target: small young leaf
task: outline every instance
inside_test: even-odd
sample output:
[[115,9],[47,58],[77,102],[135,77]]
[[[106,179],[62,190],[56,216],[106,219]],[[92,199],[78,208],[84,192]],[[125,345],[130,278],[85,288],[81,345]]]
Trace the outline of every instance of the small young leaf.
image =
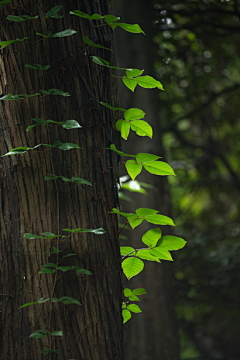
[[4,1],[0,1],[0,5],[6,4],[11,2],[13,0],[2,0]]
[[136,289],[135,289],[131,292],[135,295],[138,295],[147,294],[147,291],[143,288],[138,288]]
[[141,259],[145,260],[158,262],[160,263],[159,259],[155,256],[150,253],[150,249],[142,249],[138,250],[135,254],[135,256]]
[[132,78],[122,77],[122,80],[126,87],[130,89],[133,93],[137,85],[137,81],[136,80]]
[[123,324],[127,322],[127,321],[131,319],[131,315],[132,316],[130,311],[126,309],[124,309],[122,310]]
[[71,129],[82,128],[82,126],[80,126],[80,124],[75,120],[67,120],[61,123],[61,124],[63,128],[67,129]]
[[111,144],[109,149],[117,153],[121,156],[134,157],[135,159],[135,155],[126,154],[116,149],[116,146],[113,144]]
[[161,231],[159,228],[155,228],[148,231],[144,234],[142,238],[142,242],[151,248],[156,246],[158,242],[158,241],[161,237],[162,232]]
[[168,225],[175,226],[175,225],[172,219],[166,216],[157,214],[155,215],[149,215],[145,216],[145,220],[153,224],[160,225]]
[[141,173],[142,169],[142,165],[138,163],[134,160],[128,160],[125,164],[126,169],[128,173],[132,180],[133,180]]
[[145,218],[148,215],[153,215],[158,213],[159,211],[153,209],[145,208],[138,208],[140,209],[136,209],[136,213],[137,215]]
[[63,332],[61,331],[54,331],[50,333],[50,335],[55,336],[63,336]]
[[135,304],[131,304],[127,306],[127,309],[131,311],[131,312],[138,313],[142,312],[139,306]]
[[43,268],[46,267],[49,268],[47,267],[56,268],[57,266],[57,264],[53,263],[49,263],[42,265]]
[[[15,43],[16,42],[24,41],[26,39],[30,39],[27,37],[23,37],[25,38],[19,39],[18,38],[13,40],[5,41],[0,42],[0,49],[2,49],[10,45],[11,44]],[[1,2],[0,4],[1,6]]]
[[63,302],[65,304],[73,304],[82,305],[79,301],[71,297],[68,296],[64,296],[60,298],[59,301]]
[[146,121],[140,120],[134,120],[136,121],[131,121],[130,124],[131,129],[136,132],[137,135],[142,136],[147,136],[151,138],[152,138],[153,134],[153,132],[152,128]]
[[147,75],[145,76],[140,76],[135,78],[135,80],[139,86],[143,87],[144,88],[156,88],[156,87],[160,89],[160,90],[164,90],[162,84],[158,81],[152,77]]
[[168,164],[164,162],[160,161],[149,162],[145,161],[143,165],[145,169],[146,170],[152,174],[159,175],[175,175],[175,173],[171,166]]
[[132,301],[140,301],[139,297],[135,295],[133,295],[129,297],[129,300]]
[[142,75],[142,74],[144,71],[145,70],[135,69],[127,69],[126,71],[126,75],[129,79],[130,78]]
[[118,120],[116,123],[116,129],[121,132],[121,137],[125,140],[127,140],[130,130],[130,123],[127,122],[123,120]]
[[139,218],[139,216],[134,214],[131,214],[127,216],[127,217],[129,224],[133,230],[135,228],[142,223],[144,219],[143,218]]
[[125,288],[124,291],[124,296],[127,297],[128,297],[132,295],[132,290],[128,289],[130,288]]
[[30,334],[29,338],[43,338],[47,336],[50,332],[47,330],[39,330],[35,332],[31,334]]
[[53,34],[52,37],[65,37],[73,35],[77,33],[78,32],[72,29],[66,29],[66,30]]
[[39,15],[31,17],[32,16],[26,15],[16,16],[12,15],[8,15],[7,18],[7,20],[11,21],[20,22],[28,20],[36,19],[40,16]]
[[125,111],[125,109],[121,108],[117,108],[112,106],[109,104],[104,102],[100,102],[100,104],[110,109],[111,110],[121,111]]
[[168,235],[164,236],[158,241],[158,242],[156,246],[163,250],[177,250],[182,248],[186,245],[186,241],[183,239],[179,237]]
[[[118,23],[109,24],[113,29],[117,26],[118,26],[127,31],[127,32],[136,33],[141,33],[145,34],[144,32],[138,24],[132,24],[120,23],[116,22]],[[115,26],[112,25],[117,25]]]
[[45,267],[41,269],[38,273],[38,274],[42,274],[55,273],[56,269],[52,267],[48,268],[45,268]]
[[129,255],[133,255],[135,251],[135,249],[131,247],[127,246],[121,246],[120,249],[120,254],[123,256],[125,256],[129,254]]
[[122,266],[123,272],[128,279],[128,280],[140,273],[143,270],[144,266],[144,262],[141,260],[135,257],[128,257],[130,258],[126,258],[122,263]]
[[146,113],[140,109],[136,108],[131,108],[127,110],[124,113],[124,119],[130,121],[135,120],[142,119],[144,118]]
[[56,16],[63,6],[64,5],[57,5],[55,6],[48,11],[45,15],[45,18],[54,17]]
[[107,24],[112,23],[110,22],[114,22],[120,20],[120,17],[117,17],[113,15],[107,14],[108,15],[104,15],[103,17]]
[[138,153],[136,156],[136,160],[138,163],[142,163],[144,164],[146,162],[154,162],[154,161],[159,159],[161,157],[152,154],[146,153]]
[[101,46],[103,45],[97,44],[96,44],[91,40],[85,36],[83,36],[83,38],[84,42],[88,44],[88,45],[93,47],[100,48],[114,52],[112,51],[114,50]]
[[172,257],[169,251],[165,250],[160,250],[162,249],[158,247],[154,247],[156,248],[153,248],[149,250],[152,255],[156,256],[160,259],[164,260],[173,261]]
[[88,181],[82,178],[76,177],[71,177],[71,181],[76,182],[74,183],[88,185],[92,186],[92,184]]
[[81,149],[77,144],[69,143],[63,143],[57,147],[62,150],[69,150],[74,148],[77,149]]
[[93,275],[93,273],[91,271],[84,269],[76,267],[74,270],[79,273],[85,274],[88,275]]

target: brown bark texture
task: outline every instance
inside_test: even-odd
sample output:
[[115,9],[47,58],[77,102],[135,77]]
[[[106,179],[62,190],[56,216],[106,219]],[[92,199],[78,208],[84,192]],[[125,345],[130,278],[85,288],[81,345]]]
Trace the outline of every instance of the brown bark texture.
[[[110,70],[93,63],[89,55],[97,55],[112,61],[110,51],[88,47],[82,40],[83,35],[106,47],[112,47],[112,32],[110,28],[69,14],[70,10],[80,10],[88,14],[99,13],[103,15],[109,13],[109,1],[65,1],[60,14],[64,14],[63,19],[45,18],[44,14],[58,4],[55,0],[43,1],[13,1],[0,7],[0,41],[26,37],[30,38],[0,50],[0,83],[2,96],[8,94],[34,94],[40,90],[57,89],[71,93],[68,97],[56,95],[37,96],[15,101],[0,101],[0,150],[1,156],[14,148],[22,146],[32,147],[38,144],[52,144],[56,140],[77,144],[82,148],[66,151],[42,146],[24,154],[0,158],[0,295],[1,308],[0,360],[76,359],[81,360],[123,360],[122,339],[121,297],[122,292],[117,223],[114,215],[109,213],[117,204],[116,185],[117,160],[114,153],[106,149],[113,140],[111,112],[99,104],[100,100],[116,104],[116,84]],[[50,262],[57,263],[56,254],[47,254],[53,246],[60,248],[59,258],[72,252],[77,255],[64,258],[60,265],[75,265],[91,271],[92,276],[71,271],[55,274],[37,274],[42,265]],[[23,238],[24,233],[38,234],[46,232],[69,235],[61,229],[87,228],[92,229],[101,227],[107,232],[103,235],[84,233],[68,237],[61,243],[55,240],[27,239]],[[34,123],[31,118],[49,119],[59,121],[73,119],[78,121],[83,128],[67,130],[59,126],[38,126],[26,133],[26,128]],[[47,302],[19,309],[22,304],[33,302],[44,296],[53,297],[70,296],[80,301],[82,305]],[[92,186],[70,183],[54,180],[43,180],[51,174],[72,177],[81,177],[91,182]],[[78,32],[72,36],[46,39],[34,33],[58,32],[72,28]],[[51,331],[62,330],[64,336],[48,336],[42,339],[33,339],[28,336],[39,329],[45,329]],[[40,15],[36,20],[17,22],[6,20],[8,15]],[[23,64],[52,65],[48,71],[28,69]],[[60,354],[40,354],[42,349],[60,349]]]
[[[134,314],[131,320],[126,324],[125,337],[125,345],[126,357],[132,360],[179,360],[178,328],[174,310],[174,291],[173,284],[174,280],[172,263],[162,261],[161,264],[146,262],[143,272],[125,285],[132,289],[142,287],[147,290],[147,295],[142,296],[140,306],[144,314]],[[144,75],[156,76],[154,69],[154,62],[156,55],[153,39],[154,35],[153,22],[153,6],[151,1],[147,0],[115,0],[114,13],[121,18],[122,22],[139,24],[146,34],[127,34],[116,31],[116,51],[119,67],[145,69]],[[165,105],[160,103],[157,89],[144,89],[137,87],[133,94],[120,83],[120,106],[127,108],[141,108],[146,114],[145,118],[153,128],[153,140],[146,137],[141,138],[132,133],[127,141],[123,140],[122,149],[125,153],[135,154],[144,152],[162,156],[165,162],[163,145],[161,139],[161,120],[159,116],[159,107]],[[158,210],[163,215],[171,216],[171,202],[167,178],[150,174],[145,171],[136,179],[138,180],[153,185],[153,189],[148,191],[148,196],[140,194],[126,193],[133,199],[132,203],[122,202],[122,212],[135,212],[135,208],[150,208]],[[136,248],[142,248],[141,236],[148,230],[155,226],[148,224],[143,224],[135,229],[127,232],[128,241],[121,243]],[[160,227],[164,234],[171,234],[171,227]]]

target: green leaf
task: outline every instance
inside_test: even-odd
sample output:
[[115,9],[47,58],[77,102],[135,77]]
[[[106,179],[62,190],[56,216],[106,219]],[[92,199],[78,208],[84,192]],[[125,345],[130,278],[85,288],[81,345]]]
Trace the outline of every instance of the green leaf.
[[117,150],[115,145],[113,144],[111,144],[109,149],[117,153],[121,156],[122,156],[134,157],[135,159],[135,155],[126,154],[121,151]]
[[143,165],[145,169],[146,170],[152,174],[159,175],[175,175],[175,173],[171,166],[168,164],[164,162],[160,161],[149,162],[145,161]]
[[129,297],[129,300],[132,301],[140,301],[139,297],[135,295],[133,295]]
[[120,20],[120,17],[117,17],[113,15],[107,14],[108,15],[104,15],[103,17],[107,24],[112,23],[110,22],[114,22]]
[[127,322],[127,321],[131,319],[131,315],[132,316],[130,311],[126,309],[124,309],[122,310],[123,324]]
[[114,107],[109,104],[104,102],[100,102],[100,104],[106,107],[111,110],[121,111],[125,111],[125,109],[123,108],[118,108]]
[[143,164],[146,162],[152,162],[159,159],[161,157],[152,154],[146,153],[138,153],[136,156],[136,161],[140,163],[144,163]]
[[131,296],[132,294],[132,290],[128,289],[130,288],[125,288],[123,292],[124,292],[124,296],[127,297]]
[[158,81],[152,77],[147,75],[145,76],[140,76],[136,78],[135,79],[138,85],[144,88],[156,88],[156,87],[160,89],[160,90],[164,90],[162,84]]
[[60,266],[56,268],[61,271],[66,272],[70,270],[73,270],[72,266]]
[[71,129],[82,128],[82,126],[80,126],[80,124],[75,120],[67,120],[61,123],[61,124],[63,128],[67,129]]
[[126,71],[126,75],[129,79],[130,78],[142,75],[142,74],[144,71],[145,70],[135,69],[127,69]]
[[135,256],[144,260],[160,262],[158,258],[150,253],[149,250],[151,249],[141,249],[136,252]]
[[132,312],[137,313],[138,313],[142,312],[139,306],[135,304],[129,304],[131,305],[127,305],[127,309]]
[[40,351],[40,352],[45,355],[45,354],[54,353],[60,353],[60,350],[45,349],[43,350]]
[[[2,49],[10,45],[11,44],[15,43],[16,42],[24,41],[26,39],[30,39],[27,37],[23,37],[25,38],[19,39],[17,38],[13,40],[4,41],[0,42],[0,49]],[[1,6],[1,2],[0,4]]]
[[43,94],[48,95],[60,95],[65,97],[72,96],[67,92],[65,92],[59,89],[57,89],[53,88],[55,89],[41,90],[40,90]]
[[71,297],[67,296],[64,296],[60,298],[52,298],[51,300],[54,302],[63,302],[65,304],[73,304],[82,305],[79,301]]
[[59,146],[58,147],[59,149],[64,150],[69,150],[74,148],[77,149],[81,149],[77,144],[69,143],[63,143]]
[[50,333],[50,335],[55,336],[63,336],[63,332],[61,331],[54,331]]
[[38,273],[38,274],[42,274],[55,273],[56,269],[52,267],[47,268],[43,267]]
[[20,148],[16,148],[9,151],[11,152],[5,153],[7,154],[2,155],[2,157],[7,156],[15,155],[20,154],[22,154],[28,151],[29,150],[33,150],[33,148],[27,147],[18,147]]
[[42,236],[36,235],[29,233],[25,233],[23,237],[27,239],[48,239],[48,240],[53,238],[55,237],[59,237],[62,235],[57,235],[53,234],[53,235]]
[[43,338],[47,336],[47,335],[51,333],[47,330],[39,330],[35,332],[30,334],[29,338]]
[[102,228],[94,229],[83,229],[79,228],[75,229],[71,229],[65,228],[67,229],[62,229],[63,231],[67,231],[73,233],[79,233],[88,232],[93,233],[97,235],[101,235],[107,232]]
[[130,130],[130,124],[127,122],[123,120],[118,120],[116,123],[116,129],[121,132],[121,137],[126,140],[127,140]]
[[127,246],[121,246],[120,248],[120,252],[121,256],[125,256],[129,254],[132,255],[133,255],[133,254],[135,251],[135,249],[131,247]]
[[103,49],[113,52],[113,50],[102,46],[103,45],[97,44],[96,44],[91,40],[85,36],[83,36],[83,38],[84,42],[88,44],[90,46]]
[[147,294],[147,291],[143,288],[138,288],[136,289],[135,289],[131,292],[135,295],[138,295]]
[[146,121],[140,120],[134,120],[136,121],[131,121],[130,124],[131,129],[136,132],[137,135],[142,136],[147,136],[151,138],[152,138],[153,134],[153,132],[152,128]]
[[75,268],[74,270],[79,273],[85,274],[88,275],[92,275],[94,274],[90,271],[82,268]]
[[24,66],[31,69],[44,70],[48,70],[50,67],[50,65],[46,65],[34,64],[25,64]]
[[34,304],[38,304],[38,302],[33,302],[29,303],[26,303],[23,305],[18,308],[20,309],[26,307],[27,307]]
[[15,16],[13,15],[8,15],[7,18],[7,20],[11,21],[20,22],[28,20],[36,19],[40,16],[39,15],[32,17],[28,15]]
[[57,264],[53,263],[48,263],[41,266],[44,268],[45,267],[49,268],[47,267],[51,267],[56,268],[57,266]]
[[158,242],[158,241],[161,237],[162,233],[160,229],[159,228],[155,228],[148,231],[144,234],[142,238],[142,242],[151,248],[156,246]]
[[153,209],[145,208],[138,208],[140,209],[136,209],[136,213],[138,216],[145,217],[148,215],[150,215],[157,214],[159,211]]
[[149,250],[149,252],[153,255],[159,258],[160,259],[164,260],[173,261],[172,257],[169,251],[165,250],[162,250],[158,247],[156,247]]
[[71,181],[76,182],[74,183],[88,185],[92,186],[92,184],[88,181],[82,178],[76,177],[71,177]]
[[144,262],[141,260],[135,257],[128,257],[130,258],[126,258],[122,263],[122,266],[123,272],[128,279],[128,280],[140,273],[143,270],[144,266]]
[[156,246],[164,250],[178,250],[182,248],[186,245],[186,241],[183,239],[179,237],[168,235],[164,236],[158,241],[158,242]]
[[136,80],[132,78],[122,77],[122,80],[125,86],[131,90],[133,93],[137,85],[137,81]]
[[44,232],[42,233],[41,234],[41,235],[48,236],[55,236],[55,234],[50,232]]
[[133,180],[141,173],[142,169],[142,165],[138,163],[134,160],[128,160],[125,164],[126,169],[128,173],[132,180]]
[[157,214],[155,215],[149,215],[145,216],[145,220],[153,224],[160,225],[168,225],[175,226],[175,225],[172,219],[166,216]]
[[74,15],[90,20],[98,20],[103,18],[104,17],[98,14],[96,14],[90,15],[79,10],[72,10],[74,11],[70,11],[69,14]]
[[54,19],[57,15],[57,18],[61,18],[64,16],[59,16],[58,13],[61,9],[64,6],[62,5],[57,5],[55,6],[48,11],[45,15],[45,18],[53,17]]
[[109,24],[113,29],[117,26],[121,27],[123,29],[128,32],[133,33],[141,33],[145,34],[144,32],[138,24],[132,24],[120,23],[116,22],[118,23]]
[[66,30],[53,34],[52,37],[67,37],[73,35],[77,33],[78,32],[72,29],[66,29]]
[[128,121],[136,120],[144,118],[146,113],[140,109],[136,108],[131,108],[129,109],[124,112],[124,119]]
[[16,95],[8,94],[4,96],[1,98],[0,99],[1,100],[21,100],[27,98],[33,97],[38,95],[42,95],[40,93],[36,93],[31,95],[25,94],[20,94]]
[[144,219],[143,218],[139,218],[139,216],[134,214],[131,214],[127,216],[127,217],[129,224],[133,230],[135,228],[142,223]]

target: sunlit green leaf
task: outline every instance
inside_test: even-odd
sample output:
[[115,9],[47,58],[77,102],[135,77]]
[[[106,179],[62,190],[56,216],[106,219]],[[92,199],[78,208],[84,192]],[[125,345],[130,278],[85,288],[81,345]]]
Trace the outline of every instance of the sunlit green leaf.
[[127,110],[124,113],[124,119],[130,121],[135,120],[142,119],[144,118],[146,113],[142,110],[138,108],[131,108]]
[[[18,42],[23,41],[26,39],[30,39],[27,37],[23,37],[25,38],[19,39],[17,38],[13,40],[4,41],[0,42],[0,49],[2,49],[10,45],[11,44]],[[0,5],[2,4],[4,3],[0,3]]]
[[158,247],[154,247],[156,248],[153,248],[149,250],[152,255],[157,256],[159,259],[164,260],[173,261],[172,257],[170,252],[166,250],[160,250],[162,249]]
[[168,225],[175,226],[175,225],[172,219],[168,217],[163,215],[156,214],[154,215],[149,215],[145,216],[145,220],[153,224],[160,225]]
[[121,246],[120,249],[120,253],[122,256],[131,255],[135,252],[135,249],[131,247],[127,246]]
[[135,78],[135,80],[139,86],[143,87],[144,88],[157,88],[161,90],[164,90],[162,84],[158,81],[152,77],[147,75],[143,76],[140,76]]
[[127,140],[130,130],[130,123],[129,123],[121,119],[116,122],[116,129],[121,132],[121,137],[126,140]]
[[136,209],[136,213],[138,216],[145,217],[148,215],[150,215],[157,214],[158,212],[157,210],[146,208],[138,208],[140,209]]
[[167,236],[164,236],[158,241],[156,246],[164,250],[177,250],[182,248],[186,245],[186,241],[183,239],[179,237],[170,235],[165,235]]
[[175,173],[171,166],[168,164],[164,162],[160,161],[149,162],[145,161],[143,165],[145,169],[146,170],[152,174],[159,175],[175,175]]
[[53,34],[52,37],[65,37],[73,35],[77,33],[78,32],[72,29],[66,29],[66,30]]
[[138,313],[142,312],[139,306],[135,304],[129,304],[128,306],[127,304],[127,309],[132,312],[137,313]]
[[136,132],[137,135],[142,136],[147,136],[151,138],[152,138],[153,134],[153,132],[152,128],[146,121],[140,120],[134,120],[129,123],[132,130]]
[[128,257],[130,258],[126,258],[122,263],[122,266],[123,272],[128,279],[128,280],[133,277],[140,273],[143,270],[144,266],[144,262],[141,260],[135,257]]
[[131,319],[131,315],[132,316],[130,311],[126,309],[124,309],[122,310],[123,324],[127,322],[127,321]]
[[136,162],[136,160],[127,160],[127,162],[125,164],[126,169],[128,173],[132,180],[133,180],[141,173],[142,169],[142,165]]
[[137,85],[137,81],[136,80],[132,78],[128,78],[124,76],[123,75],[122,80],[126,87],[130,89],[133,93]]
[[135,256],[140,258],[141,259],[151,261],[160,262],[158,258],[150,253],[149,250],[151,249],[141,249],[136,252]]
[[125,288],[124,291],[124,296],[127,297],[128,297],[132,295],[132,290],[128,289],[130,288]]
[[131,292],[135,295],[140,295],[145,294],[148,292],[143,288],[138,288],[136,289],[135,289]]
[[142,237],[142,242],[151,248],[156,246],[158,242],[158,241],[161,237],[162,232],[161,231],[159,228],[155,228],[147,231]]

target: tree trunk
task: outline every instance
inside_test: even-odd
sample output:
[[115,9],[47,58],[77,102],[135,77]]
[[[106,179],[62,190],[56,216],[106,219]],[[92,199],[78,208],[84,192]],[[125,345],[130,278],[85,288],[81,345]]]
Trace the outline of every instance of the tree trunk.
[[[109,1],[66,1],[60,13],[65,15],[62,19],[45,18],[44,14],[57,4],[54,0],[24,1],[24,5],[14,0],[7,5],[0,6],[1,26],[1,41],[26,37],[30,38],[1,49],[0,68],[2,94],[34,94],[40,90],[57,89],[67,92],[72,96],[47,95],[12,101],[0,101],[0,126],[1,130],[0,149],[2,155],[14,148],[22,146],[32,147],[38,144],[53,144],[55,140],[77,144],[83,149],[72,149],[68,151],[43,146],[20,155],[0,157],[0,206],[1,264],[0,271],[1,333],[0,360],[38,360],[47,358],[39,352],[44,349],[59,349],[61,353],[48,355],[47,359],[108,360],[123,360],[122,338],[121,295],[122,291],[117,224],[115,216],[108,213],[116,204],[116,158],[113,152],[106,150],[112,140],[111,112],[99,106],[100,99],[113,104],[116,100],[116,85],[108,69],[94,64],[88,55],[97,55],[112,61],[109,51],[98,49],[88,49],[82,39],[83,35],[108,48],[112,46],[112,36],[108,26],[95,27],[89,21],[69,14],[70,10],[79,9],[85,13],[109,14]],[[53,246],[62,250],[58,258],[73,252],[76,256],[64,258],[60,265],[74,265],[92,271],[92,276],[70,271],[61,274],[37,274],[42,264],[58,262],[55,254],[47,254]],[[59,126],[38,126],[26,133],[26,128],[34,123],[31,118],[59,121],[74,119],[80,123],[81,129],[67,130]],[[22,304],[33,302],[42,297],[57,297],[70,296],[80,301],[81,305],[47,302],[19,309]],[[81,177],[91,182],[93,186],[81,185],[55,180],[43,180],[51,174],[68,177]],[[68,235],[64,241],[23,238],[24,233],[39,234],[43,232]],[[34,34],[38,32],[45,34],[47,30],[55,33],[71,28],[77,31],[75,35],[58,38],[44,38]],[[51,331],[62,330],[64,336],[48,336],[42,339],[29,338],[30,334],[40,329]],[[68,237],[72,233],[61,231],[66,228],[74,229],[79,228],[94,229],[103,227],[106,234],[81,233]],[[39,19],[20,22],[5,20],[9,14],[18,16],[24,14],[34,16],[39,14]],[[52,65],[47,71],[26,68],[24,64]]]
[[[143,314],[134,315],[127,325],[125,346],[126,352],[126,357],[132,360],[179,360],[178,329],[174,309],[173,269],[172,264],[164,261],[160,264],[154,263],[146,263],[144,271],[126,285],[132,289],[140,287],[146,288],[147,294],[140,304]],[[145,36],[141,34],[126,34],[116,30],[116,50],[118,62],[118,66],[122,67],[144,69],[144,74],[156,77],[154,70],[154,62],[156,55],[153,40],[154,35],[153,22],[154,15],[151,1],[145,0],[134,0],[130,2],[126,0],[115,0],[114,14],[121,17],[121,22],[132,23],[138,23],[145,32]],[[136,154],[140,152],[152,153],[163,157],[164,162],[164,151],[161,141],[161,119],[159,119],[159,107],[165,105],[160,103],[157,90],[137,88],[133,94],[121,84],[120,89],[120,105],[126,109],[135,107],[140,108],[146,113],[146,119],[153,127],[153,139],[138,137],[132,133],[129,141],[122,143],[122,150],[126,153]],[[140,175],[137,180],[154,185],[154,189],[149,192],[149,196],[131,193],[132,203],[122,204],[122,210],[126,212],[135,212],[136,207],[150,208],[159,210],[160,214],[171,216],[171,208],[167,177],[155,176],[145,172]],[[149,229],[149,225],[140,225],[137,229],[127,233],[128,239],[127,245],[137,248],[141,247],[141,236]],[[171,228],[161,228],[165,234],[171,234]]]

